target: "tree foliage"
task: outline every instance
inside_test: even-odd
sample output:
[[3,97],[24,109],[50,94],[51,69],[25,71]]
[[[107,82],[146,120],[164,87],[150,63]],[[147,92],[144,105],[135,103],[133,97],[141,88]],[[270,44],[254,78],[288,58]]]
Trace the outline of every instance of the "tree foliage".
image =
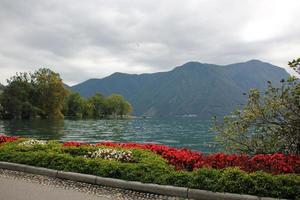
[[100,118],[104,116],[104,115],[108,115],[110,113],[106,113],[105,104],[105,100],[103,95],[99,93],[96,94],[90,98],[89,97],[88,101],[92,107],[92,114],[93,118]]
[[64,108],[64,114],[69,117],[76,118],[93,118],[97,119],[111,117],[122,117],[129,114],[132,110],[131,104],[127,101],[121,95],[113,94],[111,96],[105,97],[102,94],[98,93],[91,97],[86,100],[77,93],[71,93],[66,100]]
[[85,99],[81,97],[79,93],[71,93],[66,99],[63,112],[64,114],[72,118],[82,118],[85,108]]
[[4,89],[2,96],[1,103],[3,108],[2,109],[2,114],[4,118],[12,119],[13,118],[17,119],[20,118],[31,118],[29,117],[35,114],[35,108],[32,104],[33,89],[31,83],[31,78],[29,74],[27,73],[17,73],[16,75],[10,78],[7,82],[8,82],[8,86]]
[[94,118],[98,119],[110,116],[118,117],[122,117],[129,114],[132,110],[130,103],[125,100],[121,95],[114,94],[106,98],[102,94],[98,93],[88,99],[83,98],[79,93],[73,93],[66,89],[61,79],[59,74],[45,68],[41,68],[33,73],[18,73],[7,81],[8,85],[3,89],[3,93],[0,94],[0,118],[9,119],[30,119],[39,117],[46,119],[60,119],[66,116],[72,118]]
[[105,101],[106,108],[108,113],[111,115],[117,116],[121,116],[121,117],[127,114],[128,113],[132,112],[132,107],[129,102],[125,100],[123,96],[117,94],[113,94],[109,96]]
[[300,58],[296,59],[295,59],[288,63],[289,66],[293,69],[300,74]]
[[[282,80],[280,88],[273,87],[271,82],[268,82],[268,86],[265,92],[262,93],[256,89],[249,90],[248,101],[244,107],[236,110],[229,116],[225,116],[223,122],[219,123],[215,122],[214,130],[219,134],[218,138],[221,144],[229,151],[234,151],[253,154],[279,152],[300,154],[300,88],[299,79],[292,77],[286,81]],[[296,70],[299,69],[300,58],[298,60],[291,62],[292,67]]]
[[28,73],[18,73],[7,81],[8,85],[4,89],[1,100],[2,109],[1,113],[3,118],[8,119],[28,119],[33,118],[38,116],[42,118],[62,118],[63,116],[61,112],[64,100],[68,92],[64,87],[59,75],[49,69],[40,69],[32,74]]
[[61,78],[60,78],[59,74],[52,71],[50,69],[42,68],[35,72],[32,76],[32,80],[31,82],[34,89],[34,101],[39,109],[43,111],[42,118],[63,118],[63,115],[61,111],[63,107],[64,100],[68,94],[68,92],[65,88]]

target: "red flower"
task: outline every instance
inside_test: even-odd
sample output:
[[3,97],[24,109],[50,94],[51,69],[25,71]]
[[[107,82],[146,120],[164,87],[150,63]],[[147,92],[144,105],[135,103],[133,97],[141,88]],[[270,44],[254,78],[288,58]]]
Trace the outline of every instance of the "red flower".
[[152,144],[126,143],[103,142],[96,145],[103,145],[113,147],[131,148],[148,149],[160,155],[179,170],[182,169],[186,170],[190,170],[197,169],[203,167],[209,167],[218,169],[222,169],[228,167],[238,167],[242,170],[249,172],[257,171],[261,170],[267,172],[276,174],[281,173],[300,173],[300,157],[295,155],[285,155],[281,153],[269,154],[261,154],[251,157],[245,154],[233,154],[217,153],[205,155],[200,152],[195,152],[188,149],[180,149],[169,147],[164,145]]
[[73,146],[74,147],[78,147],[84,145],[90,145],[87,143],[81,142],[71,141],[67,141],[69,142],[64,142],[63,145],[63,147],[69,147]]
[[[181,170],[191,170],[200,168],[205,167],[209,167],[219,169],[230,167],[238,167],[242,170],[249,172],[257,171],[261,170],[267,172],[275,174],[284,173],[300,173],[300,157],[296,155],[286,155],[281,153],[269,154],[259,154],[252,157],[248,155],[244,154],[226,154],[221,152],[207,155],[202,154],[204,153],[192,151],[184,148],[180,149],[158,144],[125,143],[107,142],[102,142],[94,145],[101,146],[116,147],[129,148],[146,149],[150,150],[155,153],[160,155],[170,163],[168,164],[174,165],[176,169]],[[87,145],[89,144],[78,142],[65,142],[63,146],[76,146]]]
[[10,136],[0,135],[0,144],[7,142],[12,142],[17,140],[21,138],[20,137],[14,136]]
[[[259,171],[259,170],[274,174],[287,173],[300,173],[300,156],[296,155],[286,155],[281,153],[267,154],[258,154],[251,157],[245,154],[226,154],[221,152],[207,155],[202,154],[204,153],[192,151],[184,148],[180,149],[158,144],[127,143],[105,142],[95,144],[95,146],[100,146],[117,147],[128,148],[147,149],[161,156],[168,161],[169,164],[174,165],[176,169],[181,170],[192,170],[204,167],[208,167],[212,168],[221,169],[229,167],[238,167],[242,170],[249,172]],[[78,147],[84,145],[91,145],[83,142],[70,141],[63,143],[63,147],[73,146]],[[0,135],[0,144],[7,142],[11,142],[15,141],[19,139],[19,137],[12,137]]]

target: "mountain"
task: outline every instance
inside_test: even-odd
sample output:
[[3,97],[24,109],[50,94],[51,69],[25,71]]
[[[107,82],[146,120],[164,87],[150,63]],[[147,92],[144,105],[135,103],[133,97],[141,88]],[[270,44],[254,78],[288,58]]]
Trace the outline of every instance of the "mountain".
[[69,90],[70,89],[72,88],[68,85],[64,83],[63,84],[64,88]]
[[211,64],[207,64],[196,62],[189,62],[170,71],[148,74],[143,74],[139,75],[133,74],[115,73],[103,79],[91,79],[70,88],[86,97],[92,96],[97,92],[107,95],[114,93],[121,94],[132,103],[134,110],[134,115],[141,116],[141,115],[150,116],[173,116],[193,114],[203,118],[209,118],[214,115],[218,116],[222,116],[231,112],[237,105],[245,103],[246,97],[242,94],[247,92],[252,88],[257,88],[263,90],[266,86],[268,81],[278,84],[281,79],[287,77],[288,73],[283,69],[273,65],[257,60],[249,60],[251,61],[222,66]]

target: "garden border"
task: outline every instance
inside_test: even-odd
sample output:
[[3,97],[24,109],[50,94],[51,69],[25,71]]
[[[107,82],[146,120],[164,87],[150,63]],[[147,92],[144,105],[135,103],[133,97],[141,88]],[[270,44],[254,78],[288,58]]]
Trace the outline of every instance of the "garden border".
[[210,191],[196,189],[192,189],[184,187],[179,187],[167,185],[161,185],[148,183],[144,183],[133,181],[127,181],[119,179],[112,178],[108,178],[85,174],[70,172],[61,171],[50,169],[21,164],[0,161],[0,168],[5,169],[40,175],[49,176],[49,177],[65,179],[87,183],[117,188],[132,190],[136,191],[153,193],[163,195],[174,196],[186,198],[190,198],[198,200],[275,200],[275,198],[252,196],[254,195],[245,195],[229,193],[212,192]]

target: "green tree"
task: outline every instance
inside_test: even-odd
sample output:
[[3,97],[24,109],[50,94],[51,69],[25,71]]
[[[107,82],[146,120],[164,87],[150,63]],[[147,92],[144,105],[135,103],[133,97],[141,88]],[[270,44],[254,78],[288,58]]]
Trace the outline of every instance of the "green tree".
[[22,119],[34,117],[36,114],[36,110],[39,110],[34,106],[32,104],[33,88],[30,82],[31,78],[29,74],[27,73],[17,73],[16,75],[7,80],[8,84],[4,89],[1,100],[2,110],[2,114],[3,118],[8,119]]
[[298,73],[300,74],[300,58],[296,59],[295,59],[288,63],[288,65]]
[[[235,110],[230,116],[225,116],[223,121],[220,123],[215,122],[214,130],[218,133],[218,139],[223,146],[229,151],[248,153],[252,154],[265,153],[282,152],[300,154],[300,88],[299,79],[292,77],[287,81],[281,80],[282,86],[279,88],[275,88],[269,81],[268,87],[263,94],[256,89],[250,90],[247,104],[242,108]],[[300,61],[298,58],[298,65],[294,61],[292,66],[299,66]]]
[[2,116],[3,110],[2,101],[3,97],[2,96],[2,92],[0,92],[0,119],[4,118]]
[[83,116],[84,110],[86,109],[85,106],[85,99],[82,97],[81,97],[79,93],[72,93],[67,97],[66,102],[66,110],[64,114],[69,117],[76,118],[82,118]]
[[127,101],[126,100],[123,104],[122,108],[122,112],[120,114],[121,116],[130,114],[131,112],[132,114],[133,109],[132,105]]
[[42,118],[47,118],[56,119],[63,118],[62,110],[63,108],[64,100],[68,94],[68,90],[64,86],[59,74],[52,71],[49,69],[43,68],[36,71],[32,76],[32,83],[34,90],[34,99],[35,103],[39,109],[44,112],[40,114]]
[[49,69],[42,68],[36,71],[32,74],[24,73],[18,73],[7,81],[9,86],[5,87],[0,99],[0,113],[1,118],[10,119],[29,119],[37,117],[52,119],[59,119],[64,117],[64,115],[75,118],[94,118],[98,119],[113,115],[114,116],[122,116],[131,112],[132,108],[129,102],[128,102],[120,95],[114,94],[107,98],[105,98],[102,94],[98,93],[86,100],[78,93],[71,93],[64,85],[58,73],[53,72]]
[[89,109],[92,107],[93,118],[102,118],[104,117],[106,113],[105,112],[105,99],[103,95],[99,93],[96,94],[88,99],[88,104],[87,102],[86,108]]
[[5,87],[0,83],[0,94],[2,94]]
[[110,115],[124,117],[122,116],[129,114],[131,111],[132,113],[132,107],[130,103],[124,99],[124,97],[120,95],[116,94],[113,94],[108,97],[107,97],[105,102],[107,111],[108,114]]
[[93,118],[94,116],[94,106],[90,101],[86,100],[85,99],[84,103],[83,118]]

